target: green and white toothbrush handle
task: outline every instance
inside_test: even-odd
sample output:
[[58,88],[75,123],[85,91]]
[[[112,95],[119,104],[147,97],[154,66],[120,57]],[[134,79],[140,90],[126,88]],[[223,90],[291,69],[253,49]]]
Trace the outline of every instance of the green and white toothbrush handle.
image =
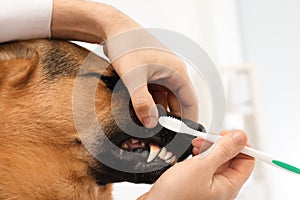
[[[245,146],[241,151],[241,153],[245,154],[263,161],[269,164],[280,168],[299,175],[300,173],[300,169],[294,166],[284,162],[278,160],[273,158],[272,156],[266,153],[256,149],[249,147]],[[224,136],[205,133],[204,133],[194,130],[193,133],[194,136],[200,137],[204,139],[213,143],[216,143],[218,139],[219,139]]]

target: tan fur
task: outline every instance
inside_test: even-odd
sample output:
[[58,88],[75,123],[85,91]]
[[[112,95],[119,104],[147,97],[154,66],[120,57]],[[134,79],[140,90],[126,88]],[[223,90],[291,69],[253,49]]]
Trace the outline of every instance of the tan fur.
[[[19,199],[25,200],[34,199],[103,199],[107,200],[111,199],[111,185],[102,186],[98,186],[92,176],[87,173],[87,164],[93,165],[93,160],[91,156],[82,145],[78,145],[74,142],[78,135],[74,125],[72,111],[72,95],[74,79],[65,77],[59,79],[51,85],[43,84],[43,72],[39,60],[47,50],[47,46],[44,41],[38,41],[34,42],[22,42],[12,45],[8,44],[0,46],[0,199],[6,200]],[[60,44],[65,46],[66,51],[70,51],[79,61],[83,60],[87,53],[86,51],[73,50],[68,44]],[[104,120],[107,111],[100,109],[106,106],[102,104],[98,106],[100,114]],[[103,96],[110,98],[110,94],[105,92],[107,89],[100,85],[100,89],[104,91]],[[104,67],[106,63],[102,61]]]

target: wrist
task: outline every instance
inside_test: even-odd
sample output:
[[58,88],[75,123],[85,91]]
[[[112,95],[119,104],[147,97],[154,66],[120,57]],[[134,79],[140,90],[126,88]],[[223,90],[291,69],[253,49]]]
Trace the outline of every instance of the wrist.
[[[52,38],[75,40],[83,41],[87,42],[98,43],[102,42],[105,38],[105,34],[101,28],[104,20],[97,20],[106,17],[100,12],[99,14],[98,10],[102,8],[104,11],[103,5],[99,3],[95,3],[87,1],[79,0],[53,0],[53,6],[51,26],[51,34]],[[101,15],[98,19],[97,15]]]
[[111,38],[122,33],[138,29],[142,29],[142,27],[137,23],[129,17],[117,9],[109,5],[104,4],[100,4],[102,5],[97,7],[97,13],[103,13],[101,14],[95,14],[94,17],[94,21],[96,22],[96,26],[98,31],[103,33],[103,40],[106,40]]
[[78,0],[53,0],[53,7],[51,29],[51,34],[53,38],[77,40],[88,42],[99,43],[107,39],[124,32],[137,29],[141,29],[141,26],[135,22],[130,18],[115,8],[106,4],[86,1]]
[[98,39],[94,37],[92,33],[88,33],[87,30],[90,31],[90,29],[86,29],[92,25],[92,20],[90,20],[87,11],[89,11],[88,4],[87,2],[79,0],[53,0],[53,6],[51,26],[51,34],[52,38],[66,39],[75,40],[79,40],[93,42]]

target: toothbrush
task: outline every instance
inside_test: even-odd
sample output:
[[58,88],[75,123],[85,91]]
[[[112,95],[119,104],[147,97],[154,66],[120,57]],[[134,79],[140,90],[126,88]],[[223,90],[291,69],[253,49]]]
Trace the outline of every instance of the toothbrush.
[[[192,135],[193,136],[199,137],[213,143],[216,143],[218,139],[222,138],[223,136],[206,133],[201,132],[193,129],[189,127],[183,122],[182,121],[172,117],[164,116],[160,116],[159,121],[160,125],[166,128],[175,132]],[[275,159],[270,155],[264,152],[245,146],[241,151],[241,153],[254,157],[263,161],[271,165],[287,171],[292,172],[299,175],[300,173],[300,169],[296,167],[281,161]]]

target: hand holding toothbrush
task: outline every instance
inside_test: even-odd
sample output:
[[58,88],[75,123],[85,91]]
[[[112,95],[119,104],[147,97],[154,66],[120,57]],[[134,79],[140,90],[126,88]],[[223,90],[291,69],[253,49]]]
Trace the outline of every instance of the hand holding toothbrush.
[[[247,142],[247,137],[245,133],[241,131],[235,131],[231,132],[221,132],[226,135],[216,143],[214,150],[204,157],[195,156],[192,158],[176,164],[165,172],[152,187],[150,191],[138,199],[150,200],[154,199],[175,200],[195,200],[226,199],[230,200],[235,198],[239,191],[250,175],[254,167],[254,158],[238,153],[243,149]],[[197,149],[201,149],[202,142],[193,142],[194,147]]]

